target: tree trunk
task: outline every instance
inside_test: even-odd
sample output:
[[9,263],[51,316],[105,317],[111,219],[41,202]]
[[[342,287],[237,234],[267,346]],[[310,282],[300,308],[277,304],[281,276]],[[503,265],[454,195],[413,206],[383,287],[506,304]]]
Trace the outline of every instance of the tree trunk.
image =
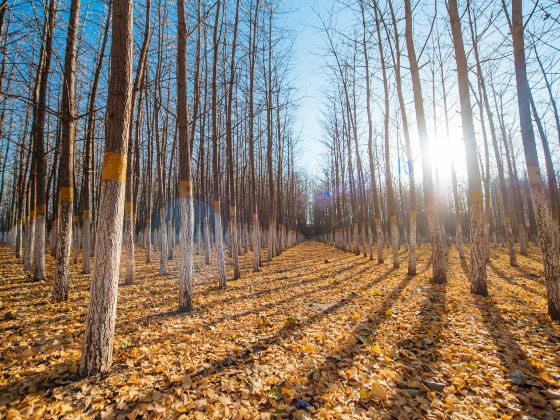
[[[65,60],[62,105],[63,122],[62,133],[62,147],[60,159],[59,172],[58,212],[59,228],[57,244],[56,267],[52,298],[53,302],[68,301],[70,243],[72,235],[73,210],[74,146],[75,140],[76,122],[74,114],[74,95],[77,33],[79,21],[80,0],[72,0],[69,19]],[[84,214],[84,218],[89,218],[89,214]],[[89,239],[89,223],[87,223],[88,235]]]
[[47,206],[46,195],[46,156],[44,140],[45,132],[46,103],[47,99],[48,79],[52,54],[52,46],[53,36],[56,20],[56,0],[50,0],[48,11],[48,23],[46,27],[44,48],[45,52],[44,61],[41,68],[41,72],[37,110],[37,123],[35,126],[35,150],[36,172],[36,189],[34,255],[34,280],[44,280],[46,276],[45,267],[46,215]]
[[486,257],[483,245],[484,241],[484,214],[481,178],[477,157],[477,150],[468,80],[468,67],[465,53],[459,16],[456,0],[448,0],[448,8],[451,26],[457,69],[461,113],[469,186],[469,203],[471,238],[471,267],[470,276],[472,293],[478,294],[488,296],[486,273]]
[[180,242],[182,253],[179,272],[178,312],[192,312],[192,287],[193,265],[193,244],[194,216],[192,174],[191,141],[189,127],[186,78],[187,74],[186,62],[187,50],[187,30],[184,0],[178,0],[177,6],[178,20],[177,83],[177,108],[179,143],[179,195],[181,214]]
[[[143,41],[140,53],[136,74],[133,85],[132,92],[130,112],[130,120],[128,137],[129,139],[127,155],[127,159],[128,163],[127,167],[125,191],[124,222],[124,229],[125,263],[126,267],[125,284],[130,286],[134,281],[134,268],[135,264],[134,247],[134,220],[133,191],[134,187],[133,182],[133,173],[134,169],[133,156],[134,150],[132,141],[134,113],[137,95],[143,78],[143,71],[146,66],[148,45],[150,37],[150,22],[151,0],[147,0],[145,5],[146,11]],[[140,103],[137,108],[140,108]]]
[[107,108],[105,152],[101,177],[99,209],[94,269],[79,369],[80,376],[89,376],[104,372],[110,368],[112,360],[117,298],[124,204],[124,185],[126,177],[126,155],[130,120],[133,23],[133,9],[131,0],[113,0],[111,62]]
[[377,7],[374,11],[380,58],[384,91],[384,136],[385,168],[386,182],[387,200],[391,239],[392,243],[392,252],[393,268],[397,268],[400,266],[398,252],[398,229],[395,196],[392,181],[390,154],[390,145],[389,140],[390,136],[389,129],[389,123],[390,101],[388,83],[385,61],[382,42],[380,24],[378,18]]
[[546,196],[545,187],[541,177],[534,133],[531,118],[530,102],[531,94],[527,77],[525,56],[523,10],[521,0],[512,0],[512,34],[518,103],[521,132],[533,206],[535,214],[539,244],[542,252],[547,292],[548,312],[553,320],[560,321],[560,267],[557,237],[558,233],[557,224],[553,219]]
[[234,174],[233,149],[232,144],[232,108],[236,61],[235,58],[237,39],[239,15],[239,0],[237,0],[236,5],[233,37],[232,44],[231,61],[229,85],[227,101],[226,118],[226,144],[227,166],[229,191],[230,211],[230,228],[231,250],[232,260],[234,272],[233,279],[239,279],[241,275],[239,265],[239,250],[237,222],[236,189]]
[[422,160],[424,197],[428,228],[432,246],[432,273],[434,281],[438,283],[443,283],[447,281],[447,248],[440,231],[440,225],[436,199],[434,193],[434,188],[432,176],[432,166],[429,151],[429,140],[427,131],[421,84],[412,31],[412,13],[410,0],[404,0],[405,9],[406,29],[405,35],[410,66],[418,131],[420,143]]
[[225,268],[225,263],[222,226],[221,213],[220,190],[220,171],[218,157],[219,147],[218,142],[219,132],[218,134],[217,83],[217,67],[219,55],[219,35],[221,0],[217,0],[216,12],[213,35],[213,47],[214,51],[213,58],[212,81],[212,90],[211,94],[212,98],[212,146],[213,192],[213,200],[212,205],[214,212],[215,236],[215,241],[217,257],[219,287],[223,289],[227,288],[227,280]]
[[409,173],[409,229],[408,252],[408,275],[416,275],[416,246],[417,242],[416,221],[416,192],[414,171],[414,167],[408,122],[408,118],[403,94],[402,83],[400,57],[401,57],[399,37],[397,22],[391,1],[389,5],[394,32],[395,52],[395,80],[397,91],[400,111],[403,127],[407,160],[407,166]]

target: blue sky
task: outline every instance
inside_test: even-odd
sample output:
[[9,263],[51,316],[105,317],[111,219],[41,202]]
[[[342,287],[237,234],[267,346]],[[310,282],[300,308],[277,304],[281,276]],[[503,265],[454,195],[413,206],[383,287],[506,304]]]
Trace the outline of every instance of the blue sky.
[[299,116],[296,126],[297,132],[301,132],[302,143],[300,147],[303,154],[299,161],[301,166],[311,173],[317,173],[320,169],[321,155],[324,150],[320,142],[321,131],[319,121],[321,106],[322,88],[325,82],[321,70],[323,59],[320,54],[324,47],[324,41],[323,36],[319,29],[320,23],[315,11],[329,9],[335,0],[286,0],[285,9],[291,11],[286,18],[286,23],[289,29],[294,32],[295,40],[293,61],[294,65],[293,71],[297,90],[297,95],[300,99]]

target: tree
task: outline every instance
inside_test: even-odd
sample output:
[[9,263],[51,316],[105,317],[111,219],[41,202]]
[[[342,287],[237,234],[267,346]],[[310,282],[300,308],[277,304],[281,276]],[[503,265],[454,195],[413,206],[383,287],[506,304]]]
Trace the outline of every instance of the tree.
[[219,135],[218,131],[217,86],[219,45],[220,39],[219,33],[220,29],[220,20],[221,0],[218,0],[216,6],[216,12],[213,35],[213,57],[211,97],[212,137],[212,159],[213,181],[213,198],[212,207],[214,211],[214,215],[215,237],[218,269],[218,282],[220,288],[225,289],[227,285],[227,281],[225,269],[225,262],[223,242],[222,217],[221,212],[220,187],[220,172],[218,155],[219,151],[218,141]]
[[414,166],[407,113],[402,86],[401,65],[401,53],[397,21],[393,7],[392,2],[388,2],[393,27],[394,37],[394,50],[393,57],[395,72],[395,82],[397,90],[400,114],[403,126],[403,130],[407,160],[406,167],[408,168],[410,189],[409,190],[409,230],[408,253],[408,275],[416,275],[416,245],[417,241],[416,224],[417,217],[416,208],[416,185],[414,173]]
[[48,23],[46,24],[44,46],[45,55],[41,67],[38,101],[36,115],[36,124],[34,124],[34,154],[36,182],[35,226],[34,249],[34,272],[33,276],[35,280],[44,280],[46,276],[45,269],[46,215],[47,208],[46,195],[46,159],[45,144],[44,140],[45,136],[45,123],[48,80],[52,55],[53,34],[56,21],[56,0],[50,0],[48,10]]
[[76,125],[74,103],[75,68],[76,60],[76,46],[77,32],[79,20],[80,0],[72,0],[70,11],[64,69],[64,76],[62,106],[63,117],[62,140],[62,149],[59,164],[58,220],[57,261],[55,278],[53,288],[53,302],[68,301],[70,245],[72,234],[72,229],[74,160],[74,149]]
[[238,256],[239,255],[237,221],[236,190],[234,174],[233,148],[232,143],[232,112],[233,96],[235,77],[236,55],[239,14],[239,0],[236,0],[235,17],[233,38],[232,43],[231,62],[226,114],[226,141],[227,167],[230,207],[230,218],[231,252],[234,271],[234,279],[241,278]]
[[381,36],[381,24],[378,18],[377,3],[376,1],[374,11],[377,35],[379,52],[382,74],[384,97],[384,127],[383,131],[384,139],[385,164],[386,186],[386,195],[388,211],[392,244],[393,268],[399,268],[398,246],[399,240],[397,220],[396,205],[392,176],[390,157],[390,132],[389,128],[390,120],[390,102],[388,80]]
[[253,254],[253,272],[258,272],[260,269],[260,227],[258,213],[258,205],[256,195],[255,153],[254,140],[254,89],[255,67],[258,42],[258,36],[257,32],[260,0],[256,0],[254,16],[249,21],[250,26],[249,45],[249,95],[248,99],[249,103],[248,128],[249,158],[249,171],[250,195],[251,217],[251,243]]
[[91,196],[94,189],[92,185],[93,160],[94,156],[95,112],[99,82],[104,60],[105,53],[111,21],[111,3],[109,3],[109,8],[101,45],[94,74],[88,101],[88,119],[85,137],[83,169],[83,191],[82,195],[83,209],[82,248],[83,246],[83,259],[82,272],[88,275],[91,271],[91,264],[90,260],[92,248],[92,215],[93,217]]
[[404,0],[406,29],[405,36],[411,73],[416,115],[416,121],[420,143],[422,161],[424,198],[429,234],[431,239],[432,251],[432,273],[434,281],[441,283],[447,281],[447,258],[446,245],[441,230],[432,176],[432,166],[429,151],[429,140],[427,131],[421,83],[413,36],[412,19],[412,12],[410,0]]
[[[531,93],[527,77],[524,36],[523,8],[522,0],[512,0],[511,17],[511,30],[513,45],[515,71],[520,127],[531,196],[537,228],[538,239],[542,254],[547,290],[548,313],[553,320],[560,321],[560,266],[558,244],[558,230],[556,222],[552,218],[551,210],[547,200],[545,186],[541,176],[534,132],[531,117],[530,101]],[[504,10],[507,16],[507,10],[504,3]]]
[[99,212],[95,251],[96,255],[79,370],[80,376],[89,376],[106,371],[111,367],[115,324],[124,205],[124,192],[127,162],[126,157],[130,121],[131,93],[133,8],[132,0],[113,0],[112,19],[111,65],[109,81],[109,93],[107,102],[105,151],[102,167],[100,191]]
[[186,67],[187,45],[187,31],[184,0],[178,0],[177,6],[178,24],[177,79],[177,119],[179,139],[179,195],[181,214],[180,245],[182,249],[179,276],[179,287],[178,308],[179,312],[190,312],[192,308],[193,244],[194,219],[192,173],[191,140],[189,130],[186,77],[187,71]]
[[468,66],[463,43],[461,25],[456,0],[448,0],[448,9],[451,26],[457,69],[458,84],[465,151],[466,156],[469,187],[468,191],[471,239],[471,268],[470,272],[471,292],[485,296],[488,295],[486,275],[486,259],[485,248],[481,246],[484,242],[484,216],[483,199],[480,170],[478,165],[477,148],[469,89],[468,72]]
[[[134,144],[132,140],[134,112],[135,108],[137,95],[140,88],[144,70],[147,65],[147,55],[150,36],[150,22],[151,0],[147,0],[145,5],[146,9],[143,40],[141,49],[135,78],[133,83],[131,105],[130,109],[129,140],[127,155],[128,164],[127,168],[125,194],[124,233],[124,241],[126,257],[126,267],[125,284],[132,284],[134,280],[134,267],[135,263],[134,250],[134,219],[133,196],[134,182],[133,171],[134,171],[133,158]],[[140,114],[140,101],[139,99],[138,111]]]

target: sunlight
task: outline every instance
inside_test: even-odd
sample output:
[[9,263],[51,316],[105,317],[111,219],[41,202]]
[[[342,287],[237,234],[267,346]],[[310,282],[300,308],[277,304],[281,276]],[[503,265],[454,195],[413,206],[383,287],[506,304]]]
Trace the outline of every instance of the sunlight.
[[438,128],[438,136],[431,135],[431,158],[435,168],[439,172],[439,176],[443,179],[451,179],[451,163],[453,163],[457,172],[462,172],[466,162],[462,128],[456,125],[450,125],[449,130],[449,138],[443,134],[445,133],[445,127]]

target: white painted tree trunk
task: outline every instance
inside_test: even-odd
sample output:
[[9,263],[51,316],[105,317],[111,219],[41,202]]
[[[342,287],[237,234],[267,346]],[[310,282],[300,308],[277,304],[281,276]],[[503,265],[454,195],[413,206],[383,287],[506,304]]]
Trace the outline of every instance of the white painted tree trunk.
[[375,222],[376,226],[377,248],[377,258],[378,264],[382,264],[384,261],[384,253],[383,246],[384,248],[383,239],[383,234],[382,230],[381,221],[380,219],[376,219]]
[[460,218],[461,217],[457,217],[456,224],[456,244],[459,255],[461,259],[465,258],[464,248],[464,244],[462,228],[462,224]]
[[241,276],[239,265],[239,242],[237,226],[237,210],[235,206],[230,206],[230,215],[231,221],[230,223],[231,227],[230,231],[231,253],[232,262],[234,271],[234,280],[240,278]]
[[[179,312],[188,312],[192,311],[192,288],[193,266],[193,248],[194,216],[193,198],[191,194],[185,194],[180,197],[181,219],[180,236],[181,258],[179,272],[179,287],[178,308]],[[189,187],[188,192],[193,191]]]
[[417,241],[417,235],[416,214],[416,210],[411,210],[409,217],[409,225],[408,250],[409,257],[408,260],[408,275],[416,275],[416,263],[417,259],[416,255]]
[[213,205],[214,209],[215,223],[215,241],[217,258],[218,278],[219,287],[224,290],[227,286],[227,280],[225,266],[225,261],[223,240],[223,236],[221,214],[221,206],[220,201],[214,201]]
[[211,248],[210,227],[208,222],[208,218],[205,214],[203,221],[204,229],[204,249],[205,261],[205,265],[210,265],[211,260],[210,256],[211,252]]
[[91,225],[91,217],[89,211],[84,211],[83,217],[82,240],[83,257],[82,266],[82,273],[87,274],[91,273],[91,254],[92,250]]
[[46,278],[45,267],[45,256],[46,242],[45,237],[46,233],[45,224],[45,213],[38,210],[35,221],[35,226],[34,263],[33,261],[34,268],[34,272],[33,277],[35,281],[41,281]]
[[274,219],[270,218],[269,221],[268,231],[267,260],[270,262],[275,255],[275,241],[274,237],[275,227],[275,223]]
[[15,252],[16,258],[20,258],[22,254],[23,242],[23,222],[20,218],[17,223],[16,230],[16,241]]
[[124,216],[124,222],[123,243],[125,250],[125,278],[124,285],[130,285],[134,283],[134,269],[135,265],[134,250],[134,242],[132,229],[133,225],[133,220],[132,203],[126,201],[125,205]]
[[258,217],[257,213],[253,213],[252,218],[252,239],[253,261],[253,272],[260,272],[260,251],[259,228],[259,224]]
[[167,230],[167,224],[165,220],[166,212],[163,206],[160,210],[160,220],[159,235],[160,233],[159,242],[159,251],[160,259],[159,257],[160,267],[160,274],[164,275],[168,274],[166,263],[168,251]]
[[399,250],[399,238],[398,227],[396,219],[396,216],[391,216],[391,222],[390,220],[391,229],[392,251],[392,256],[393,268],[399,268],[400,264],[398,252]]
[[62,198],[59,198],[58,210],[59,212],[58,217],[61,222],[58,227],[59,231],[58,234],[56,258],[57,260],[53,287],[52,302],[58,302],[67,301],[69,290],[69,267],[73,225],[72,220],[73,203],[71,199],[72,196],[62,192]]

